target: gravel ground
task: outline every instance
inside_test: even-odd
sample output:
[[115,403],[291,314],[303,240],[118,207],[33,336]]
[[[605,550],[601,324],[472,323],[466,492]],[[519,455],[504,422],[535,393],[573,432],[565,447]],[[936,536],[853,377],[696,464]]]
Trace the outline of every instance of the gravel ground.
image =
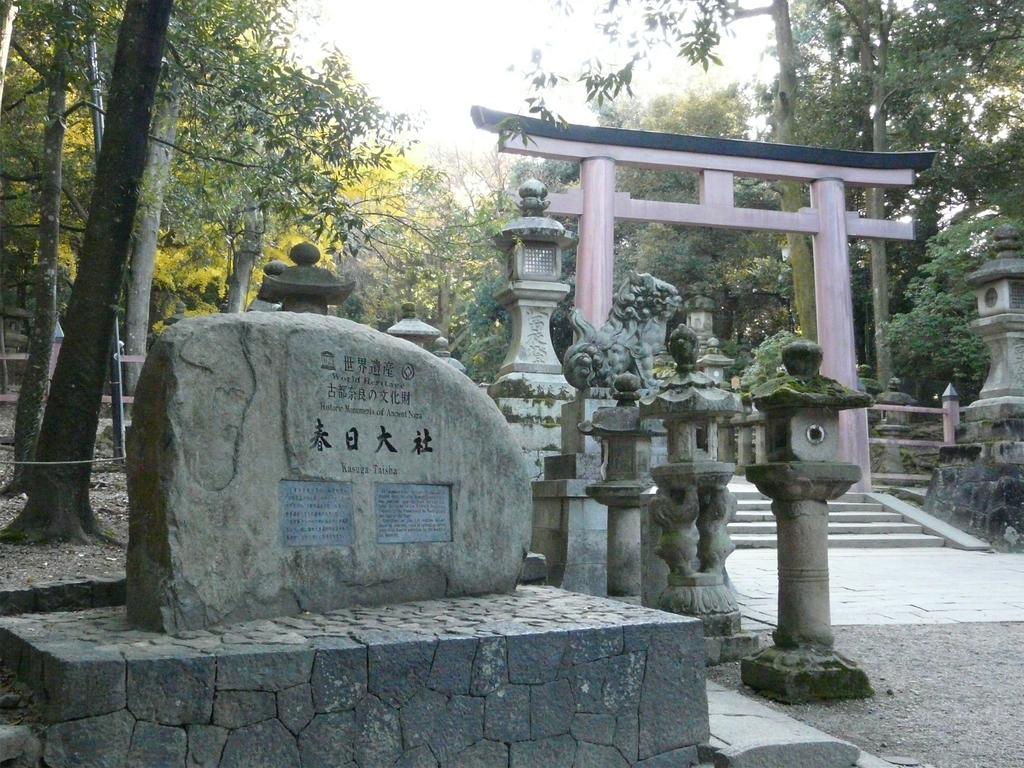
[[1024,768],[1024,731],[1021,724],[1024,711],[1024,623],[965,623],[945,625],[844,626],[835,628],[837,648],[862,664],[876,690],[876,696],[866,700],[789,706],[763,700],[741,684],[738,662],[709,669],[709,679],[737,690],[831,735],[850,741],[875,756],[906,756],[943,768]]
[[[18,588],[40,582],[69,577],[123,575],[125,567],[125,546],[105,544],[86,545],[69,543],[49,545],[18,545],[0,542],[0,589]],[[93,471],[90,496],[94,512],[98,515],[103,530],[120,542],[126,543],[128,522],[126,485],[123,470],[98,469]],[[6,526],[21,510],[25,501],[24,494],[0,499],[0,528]],[[10,445],[0,445],[0,485],[4,484],[13,469],[8,463],[14,454]],[[0,435],[12,435],[13,406],[5,404],[0,409]]]

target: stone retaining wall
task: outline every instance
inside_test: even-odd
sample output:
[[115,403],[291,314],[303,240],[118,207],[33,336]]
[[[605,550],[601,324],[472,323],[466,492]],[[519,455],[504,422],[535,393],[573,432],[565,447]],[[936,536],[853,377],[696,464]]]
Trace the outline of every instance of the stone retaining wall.
[[76,611],[104,607],[125,605],[125,576],[75,578],[39,583],[24,588],[0,590],[0,616],[10,616],[28,613],[43,613],[57,611]]
[[0,619],[0,658],[32,691],[45,723],[45,759],[51,768],[76,765],[172,765],[238,767],[501,766],[507,768],[634,766],[665,768],[698,764],[696,745],[709,739],[702,630],[697,620],[545,587],[521,587],[514,595],[450,599],[258,621],[174,637],[128,629],[122,608]]

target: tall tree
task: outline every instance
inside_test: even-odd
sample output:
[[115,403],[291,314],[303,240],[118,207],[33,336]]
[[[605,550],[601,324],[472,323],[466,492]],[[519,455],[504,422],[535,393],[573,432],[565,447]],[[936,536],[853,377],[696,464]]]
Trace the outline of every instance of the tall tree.
[[57,322],[57,286],[61,237],[61,210],[64,152],[71,41],[67,31],[73,22],[71,5],[66,2],[53,10],[51,18],[52,55],[49,62],[38,61],[21,49],[22,58],[46,81],[48,94],[42,152],[39,189],[39,209],[38,260],[34,293],[35,307],[29,339],[28,359],[22,374],[15,416],[14,472],[3,493],[20,493],[26,489],[36,451],[50,369],[53,338]]
[[97,162],[94,189],[77,273],[67,311],[67,334],[57,364],[41,431],[37,459],[48,463],[46,470],[33,473],[25,507],[3,533],[32,540],[57,539],[87,540],[90,536],[102,536],[89,502],[89,478],[116,307],[119,300],[146,157],[147,137],[173,0],[127,0],[120,28],[110,88],[105,140]]
[[[170,178],[182,93],[181,80],[174,79],[164,98],[158,102],[153,120],[153,138],[150,142],[140,201],[133,233],[127,294],[125,349],[127,355],[138,356],[146,354],[150,323],[150,300],[165,194]],[[125,367],[126,392],[133,393],[140,369],[136,364]]]

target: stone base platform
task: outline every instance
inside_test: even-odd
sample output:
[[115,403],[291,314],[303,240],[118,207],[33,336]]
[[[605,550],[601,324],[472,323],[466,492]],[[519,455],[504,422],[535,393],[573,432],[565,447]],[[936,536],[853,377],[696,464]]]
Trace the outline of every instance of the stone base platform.
[[755,656],[741,660],[741,678],[744,683],[768,698],[790,704],[798,704],[812,701],[868,698],[875,695],[866,674],[856,663],[837,652],[810,648],[785,649],[774,646],[763,649]]
[[697,747],[709,734],[701,624],[697,620],[545,587],[522,587],[513,595],[439,600],[258,621],[172,636],[129,629],[122,608],[0,619],[0,658],[33,693],[43,722],[44,756],[47,766],[215,766],[225,768],[420,766],[499,766],[506,768],[626,766],[673,768],[698,764]]

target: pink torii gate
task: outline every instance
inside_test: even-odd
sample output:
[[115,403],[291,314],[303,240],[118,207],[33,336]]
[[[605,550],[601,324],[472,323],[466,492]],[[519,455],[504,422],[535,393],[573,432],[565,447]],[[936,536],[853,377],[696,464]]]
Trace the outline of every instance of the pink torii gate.
[[[580,190],[549,195],[549,214],[580,217],[575,303],[589,322],[599,326],[606,320],[612,304],[615,220],[652,222],[720,228],[802,233],[812,236],[819,341],[825,354],[821,372],[851,387],[857,384],[852,298],[848,250],[849,237],[906,240],[914,239],[913,222],[864,218],[846,209],[845,186],[880,187],[912,186],[917,172],[931,167],[933,152],[883,153],[850,151],[598,127],[557,124],[474,106],[470,113],[477,127],[496,133],[512,126],[528,138],[515,135],[499,148],[503,152],[580,162]],[[632,199],[628,193],[615,192],[616,165],[697,173],[699,177],[699,204],[691,204]],[[734,176],[809,183],[811,206],[795,213],[741,208],[734,206]],[[862,467],[863,475],[855,490],[871,490],[867,416],[865,409],[841,412],[841,456]]]

